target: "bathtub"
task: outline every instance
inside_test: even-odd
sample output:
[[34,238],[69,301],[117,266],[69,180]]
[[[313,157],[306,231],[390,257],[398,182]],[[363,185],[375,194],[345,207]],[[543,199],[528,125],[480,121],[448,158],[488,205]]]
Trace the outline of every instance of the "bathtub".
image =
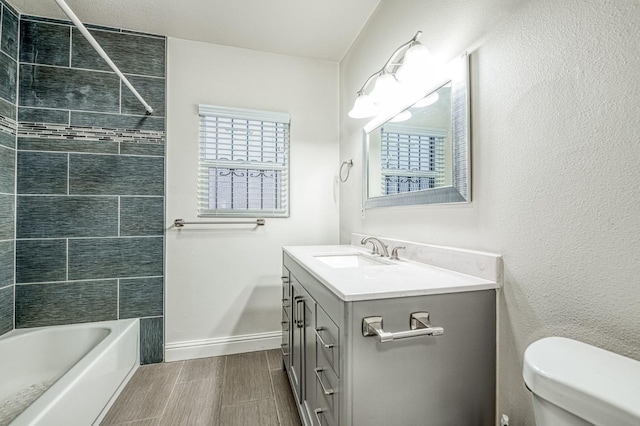
[[0,338],[0,426],[46,425],[85,426],[99,423],[112,403],[139,365],[139,319],[124,320],[15,330]]

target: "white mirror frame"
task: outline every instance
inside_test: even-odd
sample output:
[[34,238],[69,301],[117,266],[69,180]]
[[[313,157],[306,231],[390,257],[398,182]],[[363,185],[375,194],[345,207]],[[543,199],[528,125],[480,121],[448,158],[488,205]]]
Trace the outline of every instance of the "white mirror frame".
[[[469,55],[465,53],[458,59],[451,62],[440,76],[431,80],[425,90],[417,91],[416,97],[409,100],[398,108],[391,108],[387,112],[376,117],[363,127],[363,143],[364,147],[363,158],[365,166],[363,168],[363,210],[376,208],[428,204],[471,203],[471,180],[470,161],[471,157],[469,75]],[[450,81],[451,83],[452,123],[453,181],[451,186],[373,197],[369,197],[369,146],[368,135],[389,120]]]

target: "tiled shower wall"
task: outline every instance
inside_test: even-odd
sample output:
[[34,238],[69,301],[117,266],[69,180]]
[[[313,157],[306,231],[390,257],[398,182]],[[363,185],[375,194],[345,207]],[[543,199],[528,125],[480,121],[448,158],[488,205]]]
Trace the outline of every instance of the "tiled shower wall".
[[140,317],[141,321],[141,358],[143,363],[161,362],[163,358],[164,217],[165,67],[165,38],[103,27],[89,27],[93,35],[155,111],[147,116],[143,106],[109,68],[77,30],[67,22],[22,15],[19,21],[18,133],[16,155],[15,327],[19,328]]
[[8,4],[0,0],[0,140],[0,335],[14,328],[14,241],[15,201],[16,113],[17,71],[18,45],[18,13]]

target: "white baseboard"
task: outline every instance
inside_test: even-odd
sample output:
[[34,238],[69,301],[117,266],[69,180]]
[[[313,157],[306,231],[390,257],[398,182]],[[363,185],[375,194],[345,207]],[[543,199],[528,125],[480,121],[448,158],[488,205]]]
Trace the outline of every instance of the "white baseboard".
[[165,362],[179,361],[184,360],[217,356],[279,348],[282,341],[282,331],[269,332],[250,334],[198,340],[169,343],[165,345]]

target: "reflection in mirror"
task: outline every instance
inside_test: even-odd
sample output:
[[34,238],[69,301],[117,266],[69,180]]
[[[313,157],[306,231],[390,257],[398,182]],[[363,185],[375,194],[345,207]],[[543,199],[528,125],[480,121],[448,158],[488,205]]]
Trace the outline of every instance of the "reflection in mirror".
[[423,190],[452,185],[452,172],[451,161],[452,155],[451,132],[451,84],[447,83],[437,90],[369,134],[369,179],[368,196],[373,197]]
[[466,55],[453,68],[443,83],[407,109],[402,110],[379,126],[365,133],[365,159],[367,163],[365,174],[364,197],[364,208],[420,204],[470,202],[468,163],[469,150],[468,129],[468,59]]

